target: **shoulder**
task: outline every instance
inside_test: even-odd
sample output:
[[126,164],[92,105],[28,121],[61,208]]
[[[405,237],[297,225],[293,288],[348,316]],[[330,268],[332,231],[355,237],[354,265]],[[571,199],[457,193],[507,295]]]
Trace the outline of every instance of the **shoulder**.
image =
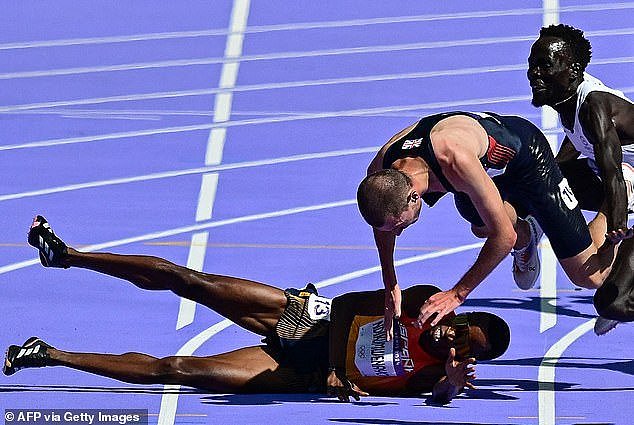
[[580,123],[584,129],[603,122],[608,123],[612,117],[615,104],[615,100],[619,98],[610,93],[598,91],[590,92],[579,108],[579,119]]

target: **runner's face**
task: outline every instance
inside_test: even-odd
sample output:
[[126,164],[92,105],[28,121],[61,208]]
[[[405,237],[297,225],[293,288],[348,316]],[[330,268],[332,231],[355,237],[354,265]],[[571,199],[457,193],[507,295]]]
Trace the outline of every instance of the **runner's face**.
[[548,105],[552,106],[568,97],[572,94],[573,90],[570,83],[575,79],[572,68],[573,61],[568,48],[563,40],[553,37],[544,37],[537,40],[532,46],[530,55],[528,59],[528,69],[527,76],[531,87],[532,95],[532,104],[537,107]]
[[416,203],[410,204],[409,208],[401,213],[400,217],[389,217],[384,225],[377,229],[386,232],[391,232],[398,236],[402,233],[403,230],[413,224],[418,220],[421,210],[422,205],[419,199]]
[[[422,336],[423,348],[430,350],[432,354],[440,358],[447,358],[450,348],[456,348],[455,344],[456,336],[456,329],[452,326],[452,319],[444,317],[440,323],[423,332]],[[481,353],[487,345],[486,337],[482,330],[477,325],[469,325],[469,343],[471,355],[477,355]]]

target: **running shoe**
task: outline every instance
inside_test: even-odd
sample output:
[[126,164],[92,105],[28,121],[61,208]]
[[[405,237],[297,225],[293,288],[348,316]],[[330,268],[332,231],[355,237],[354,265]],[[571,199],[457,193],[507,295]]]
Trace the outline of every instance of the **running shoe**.
[[609,332],[617,326],[620,322],[616,320],[609,319],[599,316],[596,321],[594,325],[594,333],[598,336],[604,335]]
[[50,358],[47,350],[52,347],[36,337],[31,337],[21,346],[11,345],[8,349],[6,353],[3,369],[3,373],[8,376],[13,374],[21,369],[35,367],[42,367],[47,365]]
[[518,250],[514,250],[511,254],[513,257],[513,275],[516,285],[523,290],[531,289],[535,284],[540,272],[540,261],[538,249],[538,245],[543,234],[543,231],[533,216],[527,216],[525,220],[528,223],[530,231],[530,239],[527,246]]
[[28,243],[38,249],[41,263],[44,267],[68,268],[69,267],[61,264],[62,259],[67,255],[67,246],[54,232],[45,218],[38,214],[33,221],[28,233]]

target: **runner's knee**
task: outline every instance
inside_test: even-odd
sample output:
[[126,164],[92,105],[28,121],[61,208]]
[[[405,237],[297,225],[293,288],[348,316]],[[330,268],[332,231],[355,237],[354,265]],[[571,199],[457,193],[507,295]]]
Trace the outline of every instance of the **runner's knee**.
[[602,317],[609,319],[621,321],[631,321],[634,316],[634,300],[629,297],[619,296],[618,288],[613,285],[607,280],[604,285],[595,293],[593,301],[598,314]]

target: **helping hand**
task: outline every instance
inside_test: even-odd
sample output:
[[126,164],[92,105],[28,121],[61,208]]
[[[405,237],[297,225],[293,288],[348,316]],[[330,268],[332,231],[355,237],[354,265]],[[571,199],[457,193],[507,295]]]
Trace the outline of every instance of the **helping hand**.
[[345,402],[350,402],[349,397],[352,396],[356,401],[360,401],[360,396],[368,396],[369,394],[358,388],[355,384],[348,380],[344,373],[339,376],[335,370],[331,370],[327,379],[327,396],[337,396],[340,401]]
[[615,230],[609,231],[605,234],[606,240],[613,244],[617,244],[622,241],[626,239],[632,238],[634,235],[634,227],[625,229],[621,228]]
[[431,326],[436,326],[444,316],[453,311],[464,302],[464,299],[460,297],[454,289],[441,292],[435,294],[428,299],[421,308],[417,321],[417,326],[422,327],[427,320],[433,315],[437,315],[431,323]]
[[401,291],[399,285],[397,284],[390,290],[386,289],[385,294],[385,302],[384,323],[386,334],[386,340],[389,341],[393,339],[393,317],[400,318],[401,314]]

